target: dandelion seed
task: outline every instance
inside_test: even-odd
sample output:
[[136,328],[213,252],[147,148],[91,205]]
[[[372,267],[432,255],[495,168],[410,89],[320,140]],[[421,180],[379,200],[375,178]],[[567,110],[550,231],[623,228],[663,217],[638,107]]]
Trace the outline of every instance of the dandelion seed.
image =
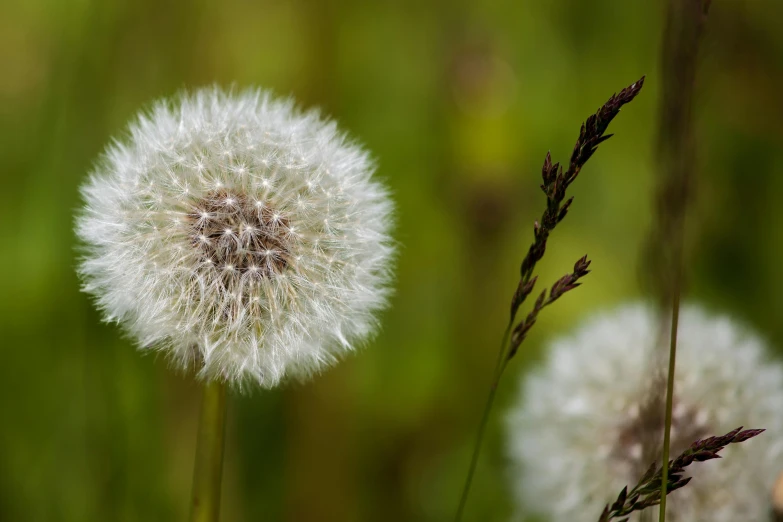
[[[513,463],[512,481],[520,508],[548,515],[553,520],[590,520],[628,484],[636,484],[652,461],[659,461],[663,429],[663,401],[650,399],[653,374],[650,367],[660,326],[655,312],[641,305],[631,305],[591,319],[571,336],[554,341],[545,364],[523,380],[520,400],[508,418],[508,450]],[[674,522],[767,522],[771,508],[770,493],[783,466],[783,371],[780,364],[767,360],[764,343],[725,317],[710,317],[695,306],[683,309],[680,320],[672,432],[672,455],[677,455],[696,440],[744,425],[768,428],[763,437],[726,448],[721,459],[708,466],[688,468],[695,478],[689,485],[668,495],[667,520]],[[654,454],[646,454],[643,448],[653,448]],[[638,512],[630,520],[639,521]]]
[[[107,319],[119,322],[142,349],[164,351],[179,369],[196,368],[201,379],[225,381],[237,387],[252,383],[268,389],[287,376],[306,378],[353,349],[376,330],[375,314],[386,305],[393,247],[390,237],[392,205],[385,188],[372,177],[374,167],[366,152],[313,112],[299,113],[290,101],[280,101],[253,90],[236,94],[208,88],[155,106],[149,114],[142,114],[129,128],[130,139],[112,145],[82,190],[85,206],[77,220],[77,232],[86,247],[79,269],[86,291],[93,295]],[[310,189],[313,179],[326,169],[333,174],[318,181],[333,193],[329,197]],[[288,168],[292,156],[299,158],[295,169]],[[171,213],[182,217],[172,223]],[[170,176],[175,167],[179,180]]]

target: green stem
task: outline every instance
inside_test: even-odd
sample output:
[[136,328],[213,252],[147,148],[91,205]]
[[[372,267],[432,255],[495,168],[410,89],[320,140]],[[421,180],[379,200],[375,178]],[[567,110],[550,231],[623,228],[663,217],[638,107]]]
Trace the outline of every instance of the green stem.
[[217,522],[219,518],[225,429],[226,395],[225,384],[214,381],[206,384],[203,393],[194,468],[190,522]]
[[672,252],[671,264],[664,262],[663,268],[672,275],[671,295],[665,295],[661,302],[665,303],[671,299],[672,315],[667,387],[663,451],[662,460],[662,477],[659,522],[665,522],[672,413],[678,324],[684,260],[683,252],[684,248],[686,213],[692,190],[692,178],[695,169],[693,135],[692,110],[700,42],[706,22],[711,0],[669,0],[666,18],[662,57],[662,75],[663,81],[660,128],[659,133],[659,148],[666,174],[659,197],[658,218],[660,225],[657,242],[654,246],[662,252]]
[[682,261],[678,255],[679,266],[677,272],[672,300],[672,316],[667,384],[666,406],[665,415],[664,438],[662,461],[662,473],[661,498],[659,516],[659,522],[665,522],[667,493],[668,473],[668,467],[670,451],[670,435],[672,420],[673,400],[676,354],[680,301],[680,290],[679,286]]
[[504,333],[498,354],[492,383],[479,426],[473,451],[469,469],[462,492],[457,512],[455,518],[455,522],[459,522],[462,518],[465,506],[477,465],[489,417],[495,398],[500,379],[506,366],[505,355],[513,323],[514,317],[512,317]]

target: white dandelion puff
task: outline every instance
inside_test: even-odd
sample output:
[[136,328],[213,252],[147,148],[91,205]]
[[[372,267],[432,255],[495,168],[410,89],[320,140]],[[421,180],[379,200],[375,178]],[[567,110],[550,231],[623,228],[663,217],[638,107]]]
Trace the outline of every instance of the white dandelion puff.
[[[655,355],[661,325],[652,309],[642,305],[629,305],[590,319],[572,335],[553,342],[544,365],[523,379],[520,400],[508,418],[508,451],[512,463],[511,480],[519,509],[546,515],[551,519],[593,522],[624,486],[633,487],[652,461],[659,460],[663,429],[663,402],[651,399],[652,370],[649,366]],[[771,510],[770,497],[776,479],[783,466],[783,367],[767,358],[764,343],[726,317],[711,317],[697,307],[687,307],[680,314],[672,430],[672,456],[677,455],[698,439],[722,434],[740,426],[767,429],[759,438],[725,448],[722,459],[687,468],[694,478],[687,486],[668,495],[667,520],[674,522],[767,521]]]
[[393,206],[385,187],[373,178],[374,166],[367,153],[315,112],[300,113],[290,101],[279,101],[258,90],[227,94],[214,87],[160,102],[130,125],[128,140],[113,142],[81,191],[86,205],[77,219],[77,233],[86,247],[79,269],[86,291],[94,296],[106,319],[119,322],[142,349],[161,350],[180,368],[197,367],[201,379],[226,381],[238,387],[250,381],[268,389],[287,376],[304,378],[334,362],[377,330],[375,314],[386,305],[394,247],[390,235]]

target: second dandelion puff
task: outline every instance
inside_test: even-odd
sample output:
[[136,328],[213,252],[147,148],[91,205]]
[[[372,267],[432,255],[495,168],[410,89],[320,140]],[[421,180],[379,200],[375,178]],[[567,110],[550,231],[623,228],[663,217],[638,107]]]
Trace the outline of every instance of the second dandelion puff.
[[[654,310],[636,303],[592,318],[572,336],[555,341],[544,365],[525,379],[520,402],[508,419],[509,453],[514,466],[512,482],[520,507],[552,516],[551,520],[591,520],[624,486],[635,484],[652,462],[659,461],[663,427],[663,397],[653,392],[657,377],[649,369],[654,357],[660,324]],[[695,306],[684,308],[679,329],[678,358],[671,436],[673,457],[690,446],[694,441],[741,426],[763,425],[767,430],[762,437],[726,449],[721,460],[688,471],[699,476],[689,485],[670,494],[666,518],[671,521],[716,522],[766,522],[771,511],[770,496],[776,478],[783,469],[783,424],[779,413],[783,405],[783,367],[767,359],[765,344],[727,318],[711,316]]]

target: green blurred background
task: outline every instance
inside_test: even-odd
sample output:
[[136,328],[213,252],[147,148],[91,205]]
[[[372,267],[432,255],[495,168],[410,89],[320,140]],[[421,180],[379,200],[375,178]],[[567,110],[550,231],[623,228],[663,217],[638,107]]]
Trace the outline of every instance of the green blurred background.
[[[506,487],[501,420],[526,365],[540,358],[545,341],[597,308],[643,296],[638,259],[651,222],[656,167],[655,156],[663,2],[571,1],[273,1],[227,0],[222,2],[13,0],[0,6],[0,221],[0,332],[0,519],[10,521],[169,521],[187,518],[199,387],[168,370],[164,359],[139,355],[114,326],[103,324],[76,279],[72,213],[79,206],[78,187],[103,147],[142,106],[184,88],[210,84],[259,85],[323,108],[372,150],[398,204],[399,259],[396,297],[383,319],[383,332],[371,346],[311,382],[230,398],[222,520],[319,521],[439,521],[453,516],[521,260],[532,238],[531,225],[544,208],[538,178],[544,154],[551,148],[555,160],[567,160],[582,120],[616,91],[647,73],[646,89],[611,125],[617,136],[601,147],[572,189],[576,199],[569,216],[557,230],[538,272],[546,283],[569,271],[577,258],[589,252],[594,270],[583,286],[544,312],[503,384],[465,520],[508,520],[512,504]],[[783,204],[783,37],[780,32],[783,4],[778,0],[714,0],[702,49],[695,105],[699,185],[689,225],[688,295],[716,309],[735,313],[778,346],[783,345]]]

